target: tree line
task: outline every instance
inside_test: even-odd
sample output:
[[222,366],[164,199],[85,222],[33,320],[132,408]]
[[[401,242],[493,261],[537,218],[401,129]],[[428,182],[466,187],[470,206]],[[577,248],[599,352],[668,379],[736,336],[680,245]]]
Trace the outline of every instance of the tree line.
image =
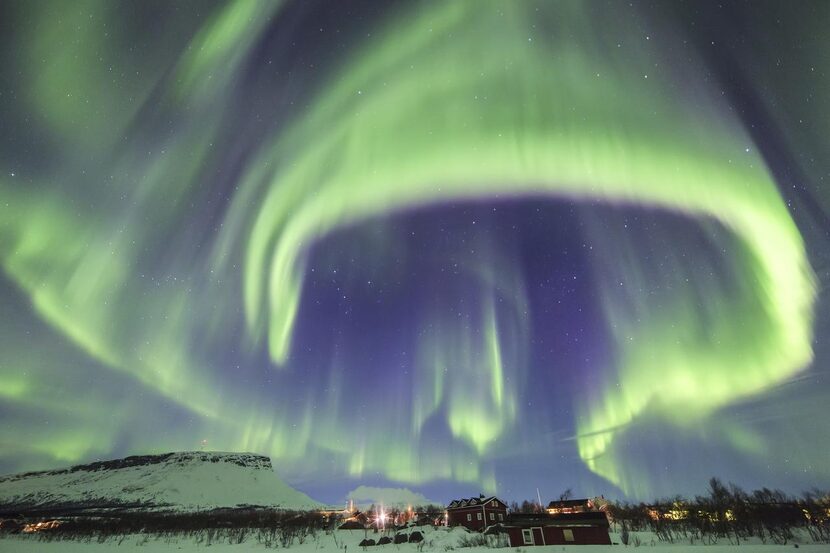
[[661,541],[672,543],[680,540],[713,544],[722,539],[736,546],[749,538],[758,538],[763,543],[786,544],[799,531],[806,532],[814,542],[830,543],[830,493],[814,490],[796,498],[779,490],[761,489],[747,492],[735,484],[725,484],[717,478],[711,478],[706,494],[689,499],[679,496],[658,500],[651,504],[611,503],[607,505],[607,513],[612,526],[619,531],[621,541],[627,545],[633,531],[652,531]]

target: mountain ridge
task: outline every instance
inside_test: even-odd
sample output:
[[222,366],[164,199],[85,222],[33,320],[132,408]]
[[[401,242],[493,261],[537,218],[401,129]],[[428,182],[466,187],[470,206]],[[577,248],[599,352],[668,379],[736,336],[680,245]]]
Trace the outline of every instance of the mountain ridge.
[[290,510],[318,508],[321,504],[283,482],[274,471],[269,457],[251,453],[186,451],[149,455],[136,455],[123,458],[82,464],[60,469],[28,472],[0,476],[0,504],[6,508],[18,506],[29,509],[72,504],[74,510],[85,506],[96,507],[139,506],[146,509],[168,509],[180,511],[194,511],[255,505]]

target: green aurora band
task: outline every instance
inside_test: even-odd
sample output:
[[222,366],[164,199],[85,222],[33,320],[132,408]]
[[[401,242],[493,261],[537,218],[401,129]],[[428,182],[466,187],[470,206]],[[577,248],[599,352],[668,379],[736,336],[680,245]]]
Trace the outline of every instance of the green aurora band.
[[[599,404],[590,402],[579,429],[579,453],[592,470],[621,485],[614,460],[605,456],[617,431],[648,409],[681,403],[701,415],[791,377],[812,359],[811,333],[814,284],[801,237],[761,159],[741,154],[749,140],[710,94],[712,120],[700,120],[699,104],[693,114],[683,106],[681,94],[665,94],[661,79],[618,74],[604,62],[612,53],[598,50],[576,32],[558,44],[538,46],[526,37],[534,12],[529,6],[503,5],[487,10],[466,2],[437,7],[396,26],[357,56],[293,129],[278,137],[256,166],[278,165],[287,169],[253,173],[243,185],[268,188],[252,232],[245,269],[246,314],[254,331],[266,324],[271,354],[277,365],[285,360],[302,287],[304,249],[339,227],[386,212],[439,201],[537,194],[640,204],[678,211],[699,219],[714,219],[737,235],[745,249],[746,269],[754,283],[755,320],[750,324],[724,309],[718,325],[701,335],[684,302],[665,308],[648,327],[629,319],[614,320],[620,357],[620,388],[609,386]],[[612,75],[614,86],[603,86],[596,75]],[[454,429],[476,423],[450,419]],[[569,25],[580,15],[569,14]],[[609,317],[619,311],[609,305]]]
[[[0,258],[5,273],[29,298],[38,315],[109,374],[116,386],[143,386],[150,401],[173,401],[194,417],[194,433],[210,434],[217,447],[266,452],[288,467],[302,465],[310,452],[323,449],[340,457],[350,476],[379,473],[392,480],[416,484],[446,478],[497,488],[486,456],[516,423],[524,375],[528,306],[521,279],[507,259],[480,264],[469,277],[481,287],[480,336],[445,319],[439,307],[422,339],[411,412],[367,422],[366,436],[348,436],[340,398],[319,409],[294,411],[265,399],[249,401],[242,386],[221,393],[203,344],[222,336],[222,324],[242,306],[249,347],[267,347],[278,379],[286,375],[311,247],[325,238],[366,221],[444,202],[538,197],[669,211],[698,222],[709,234],[734,240],[740,291],[711,299],[704,314],[687,288],[657,306],[631,289],[620,300],[619,281],[645,278],[636,256],[607,235],[594,263],[617,359],[608,379],[577,398],[577,451],[587,467],[628,493],[640,492],[633,470],[621,468],[618,437],[647,416],[683,429],[738,401],[761,394],[790,379],[810,363],[815,282],[801,236],[762,158],[718,91],[703,84],[699,63],[675,63],[656,39],[632,52],[599,37],[639,37],[637,17],[612,13],[599,22],[588,18],[579,2],[427,2],[389,18],[344,59],[288,124],[275,125],[261,149],[247,162],[210,250],[171,260],[171,280],[148,282],[139,273],[147,248],[192,231],[178,224],[189,198],[212,168],[213,145],[225,129],[222,115],[244,62],[270,23],[279,20],[280,3],[237,0],[213,12],[187,43],[165,32],[157,51],[174,48],[182,54],[169,68],[139,64],[142,78],[132,79],[130,111],[96,66],[98,25],[116,27],[117,16],[109,2],[88,3],[102,17],[88,21],[58,2],[42,13],[27,5],[44,25],[23,48],[35,68],[29,81],[31,109],[63,147],[54,170],[21,187],[9,177],[0,182]],[[62,375],[48,386],[49,370],[15,370],[61,362],[59,352],[43,351],[36,360],[13,346],[19,338],[4,332],[0,401],[71,418],[70,428],[32,440],[31,451],[71,462],[106,451],[118,434],[119,423],[139,411],[138,404],[104,422],[82,386]],[[178,124],[161,142],[147,135],[119,144],[149,98],[161,98],[162,116]],[[441,412],[460,447],[426,453],[417,447],[425,422]],[[153,441],[137,433],[130,447],[161,448],[179,443],[171,433]],[[59,38],[74,24],[90,32],[70,49]],[[72,198],[81,190],[99,199],[88,209]],[[332,369],[328,388],[337,389],[342,371]],[[8,428],[0,432],[2,445],[14,440]],[[545,37],[534,34],[537,25],[553,29]],[[196,266],[202,273],[191,277],[183,268]],[[752,437],[734,437],[752,450]],[[148,228],[147,214],[163,224]],[[125,194],[135,206],[119,208]],[[378,412],[394,410],[379,399]],[[476,374],[477,386],[464,386]]]

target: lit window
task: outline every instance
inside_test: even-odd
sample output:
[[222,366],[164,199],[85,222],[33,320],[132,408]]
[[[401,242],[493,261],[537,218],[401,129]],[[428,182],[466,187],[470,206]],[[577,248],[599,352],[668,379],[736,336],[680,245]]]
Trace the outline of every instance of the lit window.
[[523,537],[523,541],[525,545],[533,545],[533,540],[532,531],[529,529],[523,529],[522,531]]
[[574,540],[573,530],[569,529],[563,529],[563,532],[565,541],[569,542],[573,542]]
[[482,519],[482,513],[477,513],[477,520],[481,521]]
[[472,514],[467,514],[467,521],[471,521],[472,520],[471,515]]

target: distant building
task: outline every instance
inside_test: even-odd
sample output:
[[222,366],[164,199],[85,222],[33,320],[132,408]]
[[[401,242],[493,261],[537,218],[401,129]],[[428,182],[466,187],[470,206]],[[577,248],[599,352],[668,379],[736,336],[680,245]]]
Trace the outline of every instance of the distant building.
[[367,514],[356,510],[354,510],[347,513],[351,516],[344,518],[344,522],[337,528],[343,530],[364,529],[370,527],[372,522]]
[[464,526],[472,530],[480,531],[491,525],[503,523],[507,520],[508,509],[505,502],[494,496],[486,497],[482,494],[478,497],[454,500],[446,507],[447,526]]
[[593,500],[589,499],[574,499],[572,500],[565,500],[551,501],[547,507],[546,512],[551,515],[567,514],[587,512],[596,510]]
[[503,526],[509,536],[509,547],[552,545],[610,545],[609,525],[605,512],[580,512],[574,513],[552,515],[544,514],[512,514]]

